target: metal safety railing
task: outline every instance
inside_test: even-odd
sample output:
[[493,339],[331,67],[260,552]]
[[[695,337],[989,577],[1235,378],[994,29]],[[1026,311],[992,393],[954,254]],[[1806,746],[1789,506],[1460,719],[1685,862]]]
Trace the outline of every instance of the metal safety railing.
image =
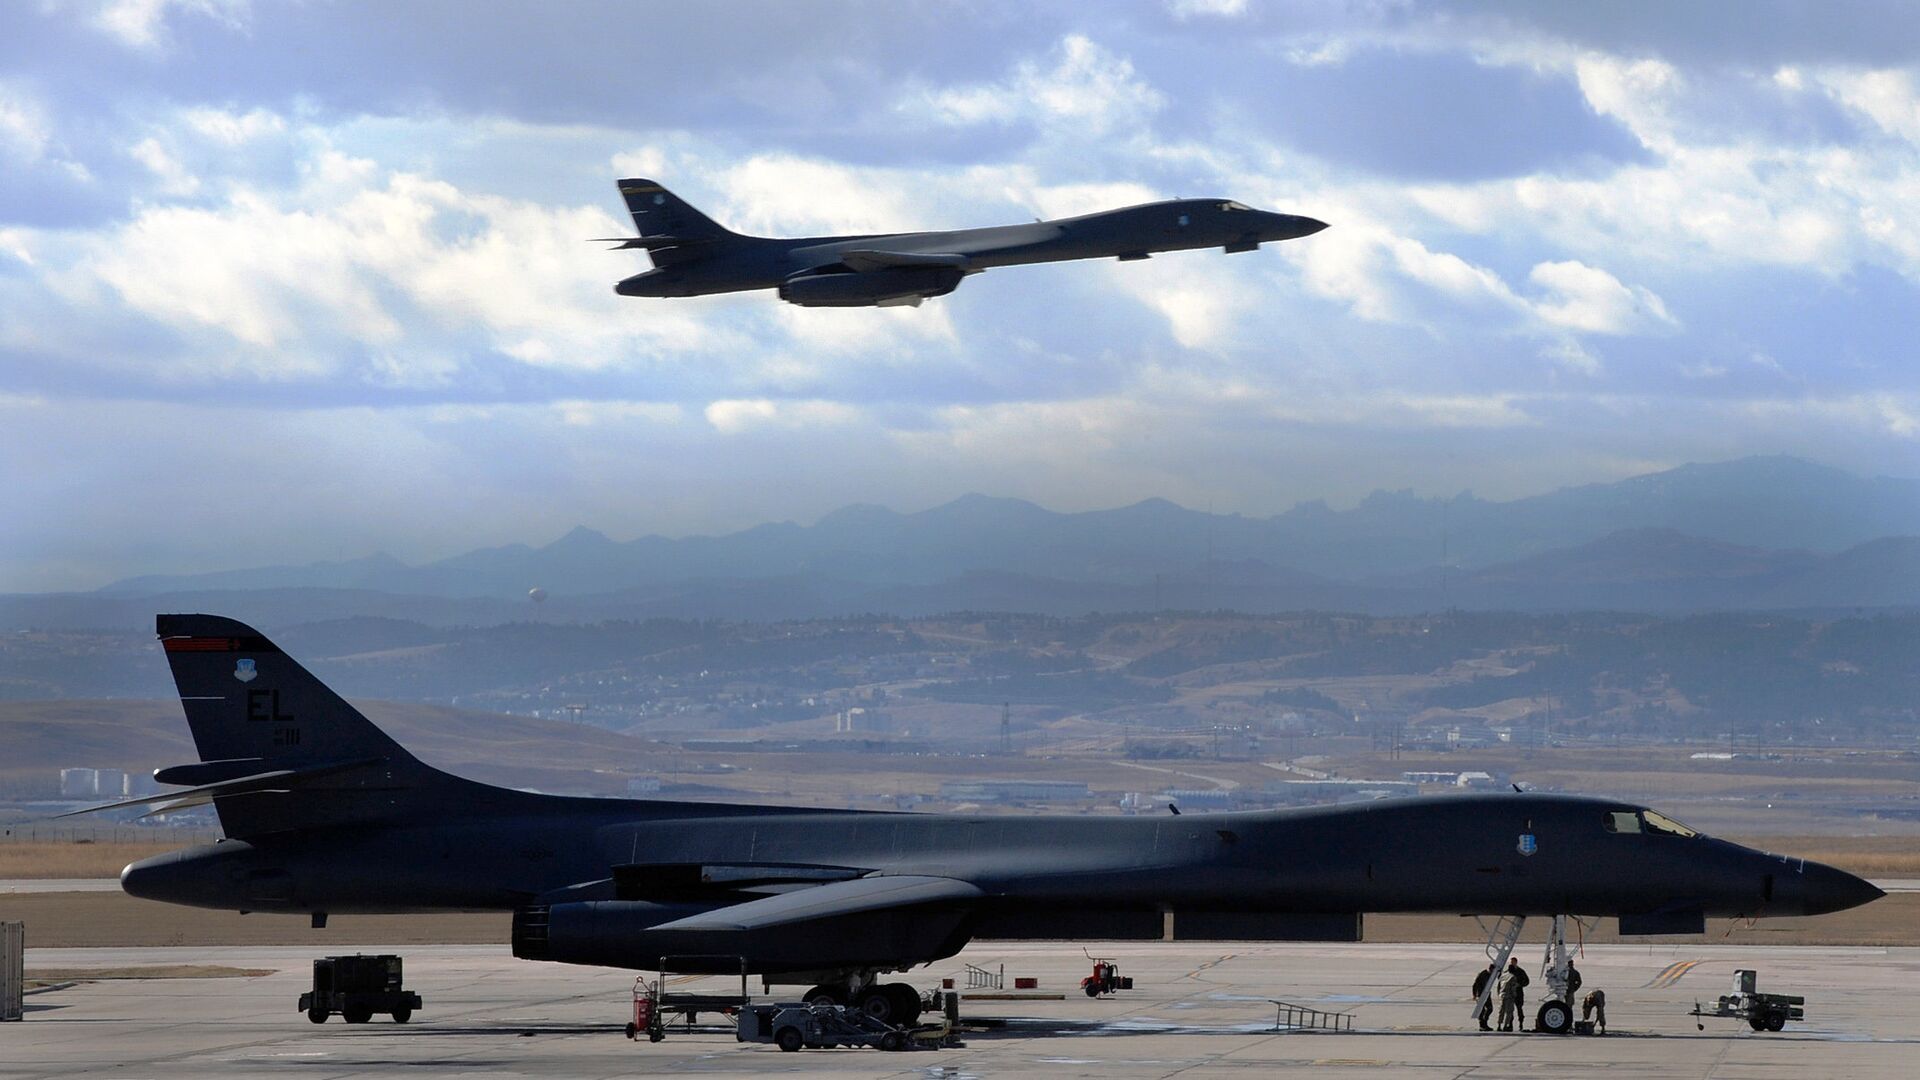
[[980,989],[1003,990],[1005,986],[1004,964],[1000,966],[997,971],[991,971],[969,963],[965,967],[966,985],[968,989]]
[[1350,1013],[1322,1010],[1273,999],[1269,999],[1277,1008],[1275,1031],[1304,1030],[1351,1031],[1353,1027],[1353,1017]]

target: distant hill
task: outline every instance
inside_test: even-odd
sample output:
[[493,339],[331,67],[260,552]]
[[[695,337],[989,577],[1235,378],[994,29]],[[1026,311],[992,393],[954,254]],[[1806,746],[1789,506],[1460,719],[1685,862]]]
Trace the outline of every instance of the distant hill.
[[[651,772],[662,766],[657,745],[645,740],[580,724],[406,702],[357,701],[368,717],[429,764],[470,778],[512,786],[610,794],[623,792],[626,774]],[[0,783],[47,777],[68,766],[109,767],[138,772],[199,760],[177,700],[75,700],[0,703]]]
[[[383,554],[341,562],[126,579],[92,593],[0,597],[0,626],[133,626],[160,608],[221,611],[273,625],[367,615],[446,625],[652,617],[778,619],[873,611],[912,614],[961,609],[1045,612],[1231,607],[1252,612],[1318,608],[1387,613],[1447,607],[1639,607],[1661,611],[1732,607],[1848,607],[1914,604],[1915,536],[1920,536],[1920,480],[1862,477],[1793,457],[1760,457],[1700,465],[1503,502],[1376,492],[1348,511],[1308,502],[1269,518],[1207,514],[1158,498],[1111,510],[1060,514],[1021,500],[972,495],[914,514],[859,504],[831,512],[811,526],[775,522],[727,535],[617,541],[583,526],[542,547],[509,544],[412,567]],[[526,597],[538,585],[551,599],[536,607]]]

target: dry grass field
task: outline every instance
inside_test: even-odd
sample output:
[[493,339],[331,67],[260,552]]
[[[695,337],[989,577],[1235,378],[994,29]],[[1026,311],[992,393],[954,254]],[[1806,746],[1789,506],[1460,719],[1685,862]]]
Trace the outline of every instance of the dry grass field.
[[1920,878],[1920,839],[1908,836],[1765,836],[1743,837],[1730,837],[1736,842],[1767,851],[1788,853],[1793,856],[1827,863],[1871,879]]
[[117,877],[122,867],[131,862],[185,846],[171,841],[159,842],[22,841],[0,844],[0,879],[72,879]]

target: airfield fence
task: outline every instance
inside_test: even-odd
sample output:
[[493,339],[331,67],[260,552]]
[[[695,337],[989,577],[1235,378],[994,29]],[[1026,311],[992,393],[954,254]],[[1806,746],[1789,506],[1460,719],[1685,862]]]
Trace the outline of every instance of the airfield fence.
[[0,843],[162,843],[184,846],[214,842],[221,837],[220,831],[203,826],[71,825],[43,822],[10,824],[0,828]]

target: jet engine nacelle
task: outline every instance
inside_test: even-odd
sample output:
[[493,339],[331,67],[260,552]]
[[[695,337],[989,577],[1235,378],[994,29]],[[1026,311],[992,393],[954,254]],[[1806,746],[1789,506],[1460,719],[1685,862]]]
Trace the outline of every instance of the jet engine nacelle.
[[714,906],[635,901],[583,901],[523,908],[515,913],[511,938],[513,956],[524,959],[697,973],[773,973],[854,968],[899,969],[956,954],[968,941],[968,913],[955,909],[925,908],[871,912],[818,919],[775,927],[681,930],[661,925]]
[[781,299],[800,306],[826,307],[883,306],[892,303],[918,303],[921,299],[943,295],[954,290],[965,274],[961,269],[941,266],[893,268],[860,272],[853,271],[803,274],[788,278],[777,290]]

